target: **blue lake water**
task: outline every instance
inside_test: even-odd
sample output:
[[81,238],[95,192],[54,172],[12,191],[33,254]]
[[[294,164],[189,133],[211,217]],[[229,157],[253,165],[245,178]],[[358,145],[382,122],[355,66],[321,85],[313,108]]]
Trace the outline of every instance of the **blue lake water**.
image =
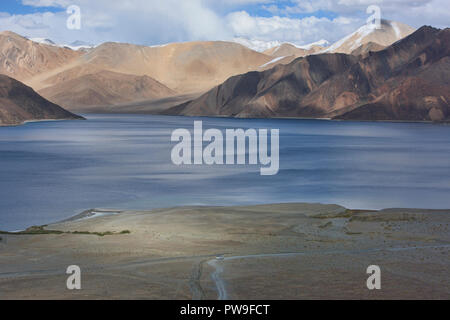
[[172,130],[179,128],[193,129],[194,118],[135,115],[88,115],[88,121],[42,122],[16,127],[0,127],[0,230],[17,230],[33,225],[40,225],[70,217],[90,208],[144,209],[189,205],[232,205],[289,202],[310,202],[335,203],[351,208],[370,208],[379,209],[389,207],[450,208],[450,126],[418,123],[390,123],[340,122],[313,120],[260,120],[201,118],[205,128],[257,128],[280,129],[280,173],[275,176],[260,176],[260,166],[174,166],[171,161],[171,150],[174,145],[170,140]]

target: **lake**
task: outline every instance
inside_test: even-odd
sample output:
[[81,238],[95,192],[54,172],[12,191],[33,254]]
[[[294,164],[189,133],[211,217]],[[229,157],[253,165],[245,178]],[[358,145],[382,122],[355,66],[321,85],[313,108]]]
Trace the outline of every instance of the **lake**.
[[[16,127],[0,127],[0,230],[18,230],[34,225],[40,225],[65,219],[91,208],[147,209],[188,205],[238,205],[292,202],[315,202],[340,204],[349,208],[380,209],[390,207],[429,208],[450,208],[450,126],[424,123],[342,122],[321,120],[269,120],[173,117],[142,115],[86,115],[87,121],[38,122]],[[193,129],[194,120],[202,120],[204,128],[260,128],[280,130],[280,172],[274,176],[260,176],[260,165],[244,166],[175,166],[171,161],[171,151],[175,143],[170,142],[172,131],[178,128]]]

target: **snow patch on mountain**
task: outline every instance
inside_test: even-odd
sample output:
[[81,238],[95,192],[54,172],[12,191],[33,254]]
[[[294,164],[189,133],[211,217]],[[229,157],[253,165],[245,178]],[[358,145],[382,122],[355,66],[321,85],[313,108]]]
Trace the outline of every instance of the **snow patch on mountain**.
[[63,48],[68,48],[75,51],[85,49],[91,49],[95,47],[95,45],[90,44],[86,42],[78,40],[73,42],[70,44],[58,44],[51,40],[46,38],[27,38],[30,40],[37,43],[47,45]]
[[34,42],[42,44],[55,46],[56,45],[52,40],[44,38],[27,38],[30,40]]
[[330,44],[330,42],[324,39],[305,45],[301,45],[291,44],[293,45],[300,49],[309,50],[313,47],[318,46],[324,47],[328,47]]
[[287,57],[285,56],[281,56],[283,57],[278,57],[260,66],[259,68],[264,68],[281,60]]
[[258,40],[254,40],[243,38],[235,38],[231,41],[238,43],[258,52],[262,52],[266,50],[270,49],[274,47],[279,46],[282,44],[280,41],[270,41]]
[[376,30],[376,28],[372,25],[365,25],[361,27],[356,31],[343,38],[321,52],[326,53],[333,52],[339,48],[351,39],[355,38],[355,40],[352,45],[351,49],[354,50],[361,46],[362,44],[363,39]]

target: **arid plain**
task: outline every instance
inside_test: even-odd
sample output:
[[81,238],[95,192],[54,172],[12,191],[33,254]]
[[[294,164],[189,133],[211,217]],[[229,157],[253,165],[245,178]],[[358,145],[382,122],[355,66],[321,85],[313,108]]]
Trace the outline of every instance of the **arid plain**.
[[[22,234],[2,234],[0,244],[0,299],[263,299],[450,299],[450,283],[448,273],[450,262],[450,210],[391,209],[379,211],[351,210],[335,205],[305,204],[280,204],[243,207],[187,207],[141,211],[90,210],[68,221],[28,230]],[[82,275],[82,290],[69,291],[66,287],[66,268],[71,265],[79,265]],[[369,275],[365,272],[370,265],[380,265],[382,278],[382,290],[368,290],[366,284]]]

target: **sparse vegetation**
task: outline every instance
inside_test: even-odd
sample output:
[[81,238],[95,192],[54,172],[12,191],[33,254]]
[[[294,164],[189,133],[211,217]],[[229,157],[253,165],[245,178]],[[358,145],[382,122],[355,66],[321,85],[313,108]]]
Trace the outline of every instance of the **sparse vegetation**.
[[358,210],[346,209],[346,210],[339,213],[332,213],[328,214],[326,213],[312,216],[312,218],[319,219],[324,219],[343,218],[351,218],[355,215],[363,213],[375,213],[379,211],[373,210]]
[[[77,231],[66,232],[57,230],[49,230],[45,229],[46,225],[42,226],[33,226],[29,228],[24,231],[16,232],[8,232],[0,231],[0,234],[15,235],[48,235],[52,234],[59,235],[63,234],[86,235],[93,235],[101,237],[107,236],[118,235],[130,234],[132,232],[128,230],[124,230],[120,232],[114,232],[110,231],[102,232]],[[0,237],[0,241],[2,240]]]
[[24,231],[16,232],[8,232],[0,231],[0,234],[19,235],[30,235],[49,234],[61,234],[65,233],[63,231],[51,230],[47,230],[45,229],[46,225],[42,226],[33,226],[29,228]]
[[83,231],[79,231],[67,232],[72,234],[89,235],[95,235],[101,237],[107,236],[116,235],[130,234],[131,232],[128,230],[123,230],[123,231],[116,233],[118,232],[105,231],[107,232],[93,232]]

